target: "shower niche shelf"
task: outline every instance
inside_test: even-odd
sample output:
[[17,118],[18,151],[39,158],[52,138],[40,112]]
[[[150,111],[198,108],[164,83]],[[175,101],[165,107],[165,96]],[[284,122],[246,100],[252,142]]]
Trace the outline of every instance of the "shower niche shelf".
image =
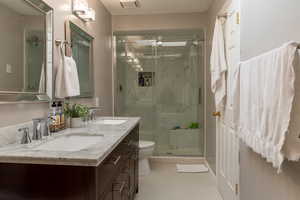
[[155,72],[138,72],[138,83],[139,87],[152,87],[154,84],[155,76]]

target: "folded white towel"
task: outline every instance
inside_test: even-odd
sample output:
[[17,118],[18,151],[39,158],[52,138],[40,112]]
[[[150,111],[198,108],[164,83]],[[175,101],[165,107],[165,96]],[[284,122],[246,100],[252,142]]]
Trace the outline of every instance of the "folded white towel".
[[56,98],[64,98],[68,97],[79,96],[80,94],[80,87],[77,68],[75,60],[72,57],[68,57],[64,55],[62,46],[60,46],[60,64],[57,71],[55,86],[55,94]]
[[224,101],[226,94],[226,79],[227,63],[225,53],[225,45],[223,29],[221,19],[217,18],[216,20],[213,39],[212,45],[212,49],[210,62],[211,78],[211,84],[212,92],[214,93],[215,97],[216,110],[221,112],[224,108]]
[[267,159],[267,161],[272,163],[274,167],[280,170],[284,159],[284,155],[282,150],[290,122],[292,106],[295,92],[294,89],[295,75],[293,65],[296,49],[296,43],[290,42],[279,48],[249,60],[240,64],[239,68],[236,72],[235,84],[239,84],[234,87],[236,91],[234,96],[237,103],[232,105],[235,111],[235,123],[238,128],[239,135],[242,140],[256,152],[260,154]]

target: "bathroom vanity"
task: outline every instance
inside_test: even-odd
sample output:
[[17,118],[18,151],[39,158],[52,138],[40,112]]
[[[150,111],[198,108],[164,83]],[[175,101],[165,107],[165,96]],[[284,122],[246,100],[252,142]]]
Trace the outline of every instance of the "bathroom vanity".
[[16,144],[8,145],[0,149],[0,199],[3,200],[109,200],[133,200],[138,190],[138,152],[139,130],[139,118],[125,118],[117,120],[114,118],[100,118],[85,128],[68,129],[55,135],[48,139],[41,141],[37,141],[26,145]]

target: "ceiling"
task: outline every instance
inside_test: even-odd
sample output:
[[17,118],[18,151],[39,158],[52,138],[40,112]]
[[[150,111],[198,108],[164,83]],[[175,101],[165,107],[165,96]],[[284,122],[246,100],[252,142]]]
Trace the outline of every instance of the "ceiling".
[[122,8],[120,4],[120,0],[101,0],[105,6],[111,13],[113,15],[139,15],[160,14],[183,13],[203,12],[209,9],[210,6],[213,0],[140,0],[141,6],[141,8],[127,9]]

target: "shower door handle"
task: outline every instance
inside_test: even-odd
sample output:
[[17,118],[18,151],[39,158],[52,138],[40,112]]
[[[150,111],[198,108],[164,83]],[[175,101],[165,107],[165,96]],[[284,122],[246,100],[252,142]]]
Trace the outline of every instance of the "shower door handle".
[[202,88],[199,88],[198,93],[198,104],[201,105],[202,103]]

